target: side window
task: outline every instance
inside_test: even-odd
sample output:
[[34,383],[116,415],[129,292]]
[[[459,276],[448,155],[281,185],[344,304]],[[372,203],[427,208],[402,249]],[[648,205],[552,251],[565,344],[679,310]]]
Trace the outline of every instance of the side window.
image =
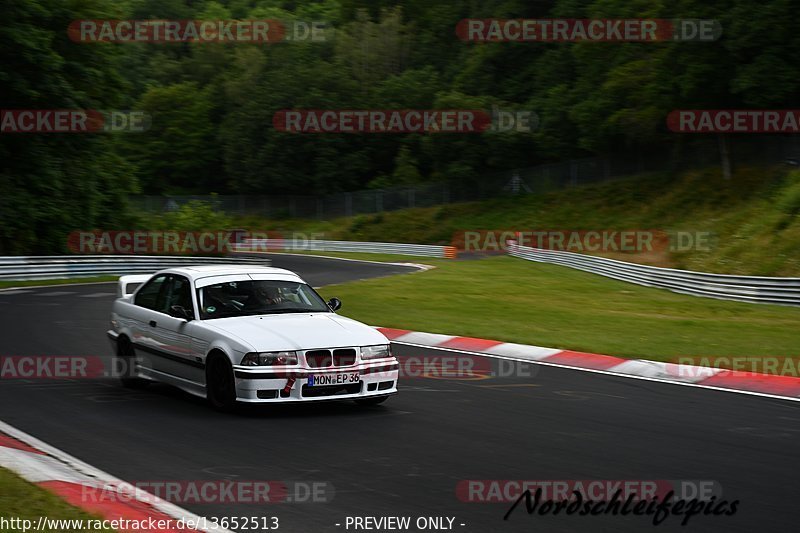
[[162,295],[167,284],[165,283],[167,275],[160,275],[147,282],[137,293],[135,297],[134,304],[148,309],[156,310],[157,305],[160,293]]
[[167,313],[171,313],[171,307],[175,305],[180,305],[193,316],[193,308],[191,296],[191,289],[189,280],[182,276],[172,276],[172,285],[167,305],[166,304]]

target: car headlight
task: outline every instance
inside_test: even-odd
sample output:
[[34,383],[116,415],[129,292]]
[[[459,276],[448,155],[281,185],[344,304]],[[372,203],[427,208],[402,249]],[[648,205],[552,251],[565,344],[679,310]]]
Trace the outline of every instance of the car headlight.
[[264,352],[258,353],[252,352],[246,354],[240,363],[244,366],[272,366],[295,365],[298,363],[297,353],[294,351],[282,351],[278,352]]
[[389,345],[375,345],[373,346],[365,346],[360,348],[362,361],[363,360],[392,357]]

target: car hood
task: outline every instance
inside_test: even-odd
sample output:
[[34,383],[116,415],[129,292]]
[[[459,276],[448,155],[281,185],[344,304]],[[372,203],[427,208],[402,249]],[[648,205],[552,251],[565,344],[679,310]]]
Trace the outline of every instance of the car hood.
[[359,322],[331,313],[304,313],[302,314],[288,314],[235,317],[214,320],[212,325],[223,332],[234,336],[252,346],[257,351],[305,350],[309,349],[388,344],[388,340],[379,332],[373,328]]

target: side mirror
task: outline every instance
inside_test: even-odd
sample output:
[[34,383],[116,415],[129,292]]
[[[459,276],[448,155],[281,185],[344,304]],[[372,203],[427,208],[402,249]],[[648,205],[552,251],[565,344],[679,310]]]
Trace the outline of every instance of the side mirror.
[[186,310],[183,306],[179,305],[174,305],[170,307],[170,314],[174,317],[183,319],[190,322],[193,318],[190,312]]
[[339,299],[334,297],[330,299],[327,303],[328,307],[333,311],[335,312],[336,311],[342,307],[342,303]]

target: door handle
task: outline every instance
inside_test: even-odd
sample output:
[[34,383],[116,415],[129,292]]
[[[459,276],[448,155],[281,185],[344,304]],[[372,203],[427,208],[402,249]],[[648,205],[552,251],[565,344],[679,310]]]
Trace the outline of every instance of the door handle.
[[155,320],[152,320],[148,322],[151,327],[155,327],[157,326],[157,322]]

